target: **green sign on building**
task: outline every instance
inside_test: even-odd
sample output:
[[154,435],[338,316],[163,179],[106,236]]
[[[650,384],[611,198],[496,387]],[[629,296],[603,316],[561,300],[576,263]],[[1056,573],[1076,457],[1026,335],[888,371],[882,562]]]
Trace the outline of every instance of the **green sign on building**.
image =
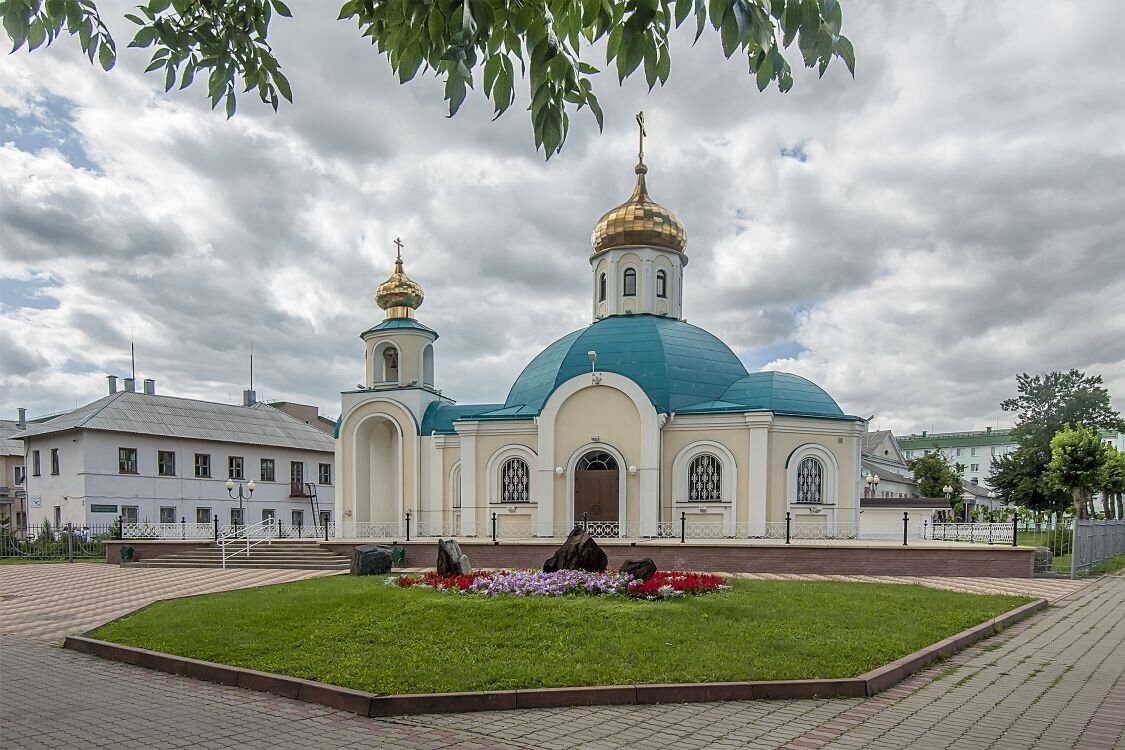
[[118,513],[118,505],[98,504],[94,504],[90,506],[90,511],[94,513]]

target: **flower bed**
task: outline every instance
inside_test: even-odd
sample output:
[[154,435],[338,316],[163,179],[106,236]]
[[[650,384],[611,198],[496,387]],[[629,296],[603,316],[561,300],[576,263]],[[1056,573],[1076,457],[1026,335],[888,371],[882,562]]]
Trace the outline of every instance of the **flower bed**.
[[510,595],[517,596],[539,596],[594,595],[626,596],[652,600],[673,598],[730,589],[725,579],[717,575],[679,571],[659,571],[647,582],[637,580],[627,573],[609,572],[595,573],[571,570],[563,570],[550,573],[522,570],[502,571],[478,571],[471,574],[444,578],[431,571],[420,577],[407,575],[387,578],[388,585],[412,588],[430,588],[436,590],[488,596]]

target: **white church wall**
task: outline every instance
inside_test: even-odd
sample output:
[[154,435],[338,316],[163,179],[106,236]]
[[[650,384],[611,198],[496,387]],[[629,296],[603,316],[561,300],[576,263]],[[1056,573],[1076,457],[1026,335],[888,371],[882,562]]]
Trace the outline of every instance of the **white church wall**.
[[[335,517],[346,522],[377,522],[392,523],[400,520],[408,508],[416,512],[419,489],[420,461],[416,422],[412,414],[401,404],[386,398],[372,398],[368,395],[368,400],[346,412],[342,418],[336,456],[337,474],[337,505]],[[391,449],[382,451],[393,455],[375,455],[377,446]],[[393,478],[388,480],[381,472],[393,472]]]
[[[858,475],[859,443],[862,428],[860,424],[846,421],[791,417],[775,417],[769,433],[769,472],[767,522],[782,522],[787,511],[791,512],[790,495],[796,492],[791,486],[792,477],[787,465],[795,451],[813,446],[831,455],[832,461],[824,461],[824,470],[833,472],[830,489],[826,478],[826,491],[831,493],[835,505],[823,516],[837,523],[858,524],[858,500],[855,479]],[[811,514],[801,508],[796,510],[802,514],[801,522],[812,521]]]
[[[678,524],[681,512],[688,512],[690,519],[711,525],[721,521],[729,534],[733,534],[738,524],[746,525],[748,499],[745,475],[749,470],[750,433],[742,414],[726,415],[678,415],[663,430],[662,519]],[[697,503],[688,501],[688,471],[691,459],[701,453],[709,453],[718,457],[722,463],[723,499],[721,503]],[[702,517],[702,508],[707,508],[707,518]]]

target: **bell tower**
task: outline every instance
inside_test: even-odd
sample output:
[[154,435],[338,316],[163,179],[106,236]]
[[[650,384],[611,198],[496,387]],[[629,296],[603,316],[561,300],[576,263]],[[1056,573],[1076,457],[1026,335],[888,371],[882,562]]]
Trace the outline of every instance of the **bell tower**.
[[395,238],[396,258],[391,276],[379,286],[374,296],[376,305],[385,311],[385,320],[364,332],[361,337],[366,344],[366,388],[419,388],[434,389],[434,357],[433,344],[439,334],[415,320],[415,311],[424,301],[423,287],[405,273],[401,251],[404,245],[400,239]]
[[651,314],[680,319],[682,315],[682,292],[683,270],[688,260],[686,255],[687,235],[684,225],[676,215],[653,201],[647,191],[646,178],[648,168],[644,161],[645,120],[643,112],[637,114],[639,146],[635,188],[629,200],[603,215],[593,230],[590,261],[593,273],[593,320],[615,315]]

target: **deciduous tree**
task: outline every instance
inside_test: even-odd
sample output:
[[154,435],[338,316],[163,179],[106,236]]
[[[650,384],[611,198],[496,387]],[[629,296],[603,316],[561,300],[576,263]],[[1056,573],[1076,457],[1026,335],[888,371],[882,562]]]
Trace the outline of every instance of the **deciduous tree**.
[[[823,75],[833,58],[840,58],[854,75],[854,53],[849,39],[841,34],[843,15],[839,0],[545,0],[536,3],[505,0],[345,0],[338,18],[356,23],[362,36],[385,56],[403,84],[428,70],[443,78],[450,117],[457,112],[471,87],[490,98],[497,117],[514,103],[516,72],[528,81],[529,107],[536,145],[549,157],[561,149],[569,127],[569,109],[589,108],[601,128],[603,117],[591,77],[600,71],[589,60],[592,45],[604,42],[606,65],[613,65],[619,81],[642,69],[650,90],[668,79],[672,66],[668,34],[692,16],[697,40],[709,26],[720,36],[724,57],[742,54],[760,91],[774,82],[783,93],[794,85],[787,51],[796,42],[801,63]],[[292,102],[293,91],[267,38],[272,18],[293,15],[283,0],[151,0],[125,16],[138,27],[129,47],[154,48],[147,71],[163,71],[166,90],[189,87],[202,72],[213,108],[223,101],[228,117],[235,113],[237,88],[252,91],[276,110],[281,97]],[[117,47],[93,0],[0,0],[0,15],[15,49],[35,50],[66,33],[77,36],[83,51],[108,71],[116,63]]]
[[1115,447],[1108,447],[1102,487],[1100,489],[1103,501],[1103,508],[1107,518],[1112,519],[1125,520],[1125,452],[1118,451]]
[[908,460],[908,466],[912,471],[920,496],[935,498],[944,496],[943,487],[948,486],[955,488],[951,500],[951,507],[955,507],[960,501],[962,494],[961,470],[950,463],[940,451],[936,450],[918,457]]
[[1082,519],[1089,517],[1091,508],[1090,497],[1104,486],[1104,474],[1109,450],[1097,429],[1086,427],[1071,428],[1068,424],[1052,438],[1049,470],[1059,484],[1071,490],[1076,517]]

